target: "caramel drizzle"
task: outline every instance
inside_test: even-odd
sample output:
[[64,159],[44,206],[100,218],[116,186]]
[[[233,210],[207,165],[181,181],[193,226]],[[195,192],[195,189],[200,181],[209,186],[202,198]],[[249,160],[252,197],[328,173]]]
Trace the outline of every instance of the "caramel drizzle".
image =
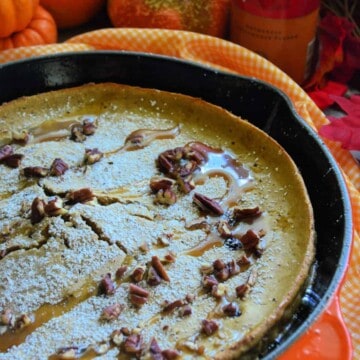
[[[220,201],[220,203],[225,209],[225,215],[221,216],[226,219],[226,210],[238,204],[238,200],[245,189],[249,188],[254,180],[249,171],[228,153],[224,151],[206,146],[204,146],[200,143],[194,143],[197,145],[201,146],[202,154],[205,155],[205,160],[203,164],[201,164],[198,172],[194,174],[193,180],[195,184],[202,184],[212,177],[223,177],[227,184],[227,192]],[[192,248],[185,252],[187,255],[200,257],[207,251],[215,247],[221,247],[224,243],[224,239],[221,238],[216,231],[212,230],[205,238]],[[212,217],[208,216],[206,220],[212,228],[214,224],[219,218],[213,219]],[[233,235],[237,234],[235,231]]]
[[198,257],[202,256],[205,252],[215,247],[221,247],[224,245],[224,241],[220,237],[220,236],[214,233],[210,233],[204,240],[200,241],[197,245],[186,251],[185,250],[185,254],[191,256]]
[[180,126],[178,125],[169,129],[159,130],[145,129],[141,129],[134,131],[127,136],[125,140],[124,145],[114,150],[105,153],[104,156],[109,156],[119,152],[128,151],[138,150],[150,145],[154,140],[161,139],[173,139],[180,134]]
[[227,152],[220,152],[215,149],[207,151],[207,159],[205,163],[200,166],[200,170],[194,177],[195,184],[200,184],[205,182],[207,178],[220,176],[224,178],[228,185],[228,189],[227,193],[220,202],[220,204],[228,208],[237,204],[238,200],[245,188],[249,187],[253,180],[253,178],[248,170],[243,166]]
[[32,144],[44,142],[49,141],[57,141],[70,136],[71,134],[71,128],[76,125],[81,125],[81,121],[73,119],[69,119],[64,121],[58,120],[47,120],[35,127],[31,128],[29,132],[30,138],[28,143],[32,143]]

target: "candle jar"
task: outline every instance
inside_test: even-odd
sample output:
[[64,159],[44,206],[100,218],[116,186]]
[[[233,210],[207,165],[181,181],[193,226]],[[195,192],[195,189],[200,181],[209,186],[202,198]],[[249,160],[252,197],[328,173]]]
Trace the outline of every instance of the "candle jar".
[[305,81],[310,74],[313,67],[316,51],[316,31],[320,4],[320,0],[232,0],[231,6],[230,37],[231,41],[239,44],[261,55],[279,67],[297,82],[301,84]]

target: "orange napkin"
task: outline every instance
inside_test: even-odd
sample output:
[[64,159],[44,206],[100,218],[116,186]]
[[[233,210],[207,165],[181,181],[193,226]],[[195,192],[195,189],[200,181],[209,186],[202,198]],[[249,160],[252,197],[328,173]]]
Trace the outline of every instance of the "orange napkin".
[[[0,52],[0,63],[37,55],[51,53],[97,49],[108,50],[121,50],[136,51],[166,55],[186,59],[212,67],[258,78],[274,85],[286,93],[292,101],[296,110],[310,125],[316,131],[323,125],[329,122],[321,111],[300,86],[273,64],[252,52],[236,44],[217,38],[189,32],[169,30],[147,29],[112,28],[93,31],[76,36],[61,44],[23,48],[7,50]],[[349,151],[342,149],[339,143],[324,139],[343,172],[351,197],[354,220],[354,242],[352,255],[349,268],[344,285],[341,292],[341,306],[346,324],[352,335],[355,359],[360,357],[360,246],[360,169]]]

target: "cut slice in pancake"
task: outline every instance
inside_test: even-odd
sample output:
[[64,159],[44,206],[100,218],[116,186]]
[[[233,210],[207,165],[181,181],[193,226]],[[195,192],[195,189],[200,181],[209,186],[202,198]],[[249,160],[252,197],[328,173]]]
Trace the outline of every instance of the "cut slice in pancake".
[[270,137],[247,122],[218,107],[195,98],[156,90],[107,83],[87,85],[18,99],[0,106],[1,143],[0,154],[0,205],[1,240],[0,275],[4,280],[0,286],[0,359],[29,358],[91,358],[102,355],[109,359],[153,356],[214,359],[234,358],[259,351],[259,344],[265,343],[295,308],[297,299],[307,279],[314,256],[314,234],[312,209],[301,175],[287,153]]

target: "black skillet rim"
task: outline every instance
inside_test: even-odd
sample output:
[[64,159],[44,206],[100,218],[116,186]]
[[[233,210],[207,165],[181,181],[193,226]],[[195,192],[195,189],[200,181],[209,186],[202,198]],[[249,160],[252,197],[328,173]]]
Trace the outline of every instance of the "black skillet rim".
[[[301,127],[306,133],[317,145],[328,162],[336,178],[338,187],[342,197],[342,203],[344,210],[344,219],[342,253],[339,258],[336,270],[326,291],[322,296],[319,302],[311,312],[306,320],[300,325],[284,340],[268,353],[265,355],[264,359],[272,359],[277,357],[287,350],[316,320],[319,316],[326,308],[330,300],[336,293],[346,272],[351,249],[352,237],[352,215],[350,199],[346,184],[342,174],[333,156],[330,151],[318,135],[302,117],[297,113],[295,108],[288,96],[279,89],[264,81],[251,77],[236,74],[222,70],[218,70],[206,65],[192,61],[161,55],[130,51],[125,51],[101,50],[100,51],[70,52],[56,54],[44,55],[32,58],[23,59],[3,64],[0,64],[0,75],[9,68],[24,65],[32,66],[33,63],[37,64],[52,61],[73,61],[77,58],[93,58],[97,57],[101,58],[112,57],[119,58],[130,57],[135,61],[139,59],[146,62],[155,61],[159,63],[165,63],[170,62],[185,68],[196,68],[201,71],[205,77],[220,77],[223,79],[239,79],[253,83],[269,89],[283,99],[291,113],[294,121],[298,122]],[[42,91],[48,91],[66,87],[76,86],[77,84],[55,84],[52,89],[47,89]],[[87,82],[99,82],[90,80]]]

